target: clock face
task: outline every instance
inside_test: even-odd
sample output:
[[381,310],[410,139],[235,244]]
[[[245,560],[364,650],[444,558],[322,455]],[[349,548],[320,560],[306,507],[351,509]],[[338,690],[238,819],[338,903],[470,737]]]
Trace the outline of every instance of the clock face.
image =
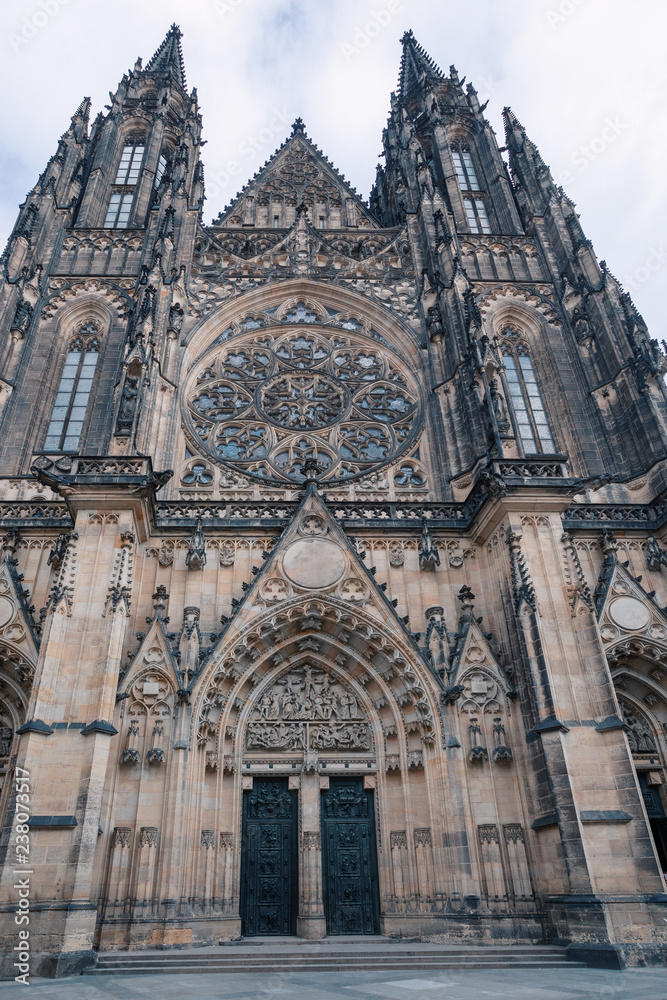
[[410,371],[391,351],[359,337],[319,327],[317,332],[299,327],[239,337],[202,358],[186,394],[186,427],[192,440],[214,460],[265,482],[303,482],[305,462],[318,464],[321,479],[333,484],[364,475],[404,454],[414,443],[421,425],[421,407],[417,385]]

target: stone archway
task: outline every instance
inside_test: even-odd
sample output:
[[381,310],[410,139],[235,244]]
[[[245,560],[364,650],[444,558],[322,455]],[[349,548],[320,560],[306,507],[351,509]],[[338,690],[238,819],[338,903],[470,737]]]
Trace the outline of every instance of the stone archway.
[[661,645],[635,639],[616,645],[609,655],[613,679],[636,773],[657,855],[663,872],[667,876],[667,686],[667,652]]
[[[272,779],[286,781],[285,792],[298,794],[299,885],[297,934],[317,939],[330,933],[378,933],[380,899],[393,899],[407,891],[407,851],[400,848],[394,828],[409,825],[409,786],[424,771],[424,752],[440,738],[435,684],[401,638],[380,630],[370,615],[335,598],[287,601],[269,612],[236,645],[222,652],[203,685],[195,716],[196,738],[211,789],[229,819],[227,884],[239,884],[248,826],[241,823],[243,801]],[[323,835],[327,839],[326,874],[337,874],[335,892],[324,876]],[[357,876],[345,880],[344,865],[356,866]],[[237,892],[230,917],[243,901]],[[331,802],[326,816],[323,799]]]

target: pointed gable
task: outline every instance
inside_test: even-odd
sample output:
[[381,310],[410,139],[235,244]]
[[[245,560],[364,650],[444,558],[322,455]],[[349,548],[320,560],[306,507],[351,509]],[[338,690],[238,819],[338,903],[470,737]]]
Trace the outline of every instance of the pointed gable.
[[618,653],[630,648],[626,643],[644,639],[648,644],[667,641],[667,613],[653,601],[653,592],[647,593],[641,585],[641,577],[633,577],[626,564],[619,562],[617,555],[617,542],[610,532],[602,532],[601,543],[604,553],[604,559],[594,597],[601,637],[606,646],[619,648]]
[[179,672],[179,668],[166,635],[165,621],[159,612],[154,617],[145,636],[141,640],[140,645],[119,685],[119,693],[129,692],[140,677],[148,676],[154,674],[162,676],[166,682],[176,690],[180,689],[182,685],[182,679]]
[[248,225],[272,228],[277,224],[277,228],[288,228],[295,220],[298,206],[304,204],[309,211],[314,225],[318,225],[319,217],[323,216],[325,229],[359,225],[378,229],[378,223],[358,193],[335,168],[306,134],[301,119],[296,120],[291,135],[219,216],[213,225],[234,227]]
[[362,609],[392,631],[397,632],[418,651],[410,632],[347,537],[328,509],[317,491],[315,483],[310,482],[303,500],[291,523],[266,560],[236,608],[230,624],[240,630],[269,608],[296,598],[327,595],[354,608]]
[[463,587],[459,595],[463,607],[447,677],[448,683],[445,694],[445,700],[451,702],[459,700],[459,707],[463,712],[497,712],[508,697],[513,698],[516,693],[489,644],[489,636],[481,629],[481,619],[474,615],[473,604],[474,596],[468,587]]
[[0,563],[0,662],[16,677],[23,690],[30,691],[38,656],[39,642],[31,612],[22,584],[22,577],[17,573],[11,550]]

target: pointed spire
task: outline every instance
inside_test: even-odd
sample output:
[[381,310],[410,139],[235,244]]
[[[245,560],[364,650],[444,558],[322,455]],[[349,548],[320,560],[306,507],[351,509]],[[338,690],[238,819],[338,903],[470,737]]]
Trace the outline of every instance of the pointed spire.
[[91,105],[91,97],[85,97],[75,112],[71,119],[71,129],[78,139],[82,133],[87,134]]
[[525,130],[509,106],[505,106],[502,113],[504,126],[506,145],[511,148],[520,148],[526,137]]
[[174,23],[170,28],[164,40],[146,65],[145,72],[154,73],[165,73],[170,75],[182,88],[186,89],[185,69],[181,45],[182,34],[179,27]]
[[437,65],[416,40],[411,29],[402,36],[403,52],[399,74],[398,91],[399,97],[404,97],[414,88],[423,84],[427,81],[432,82],[444,82],[445,76]]

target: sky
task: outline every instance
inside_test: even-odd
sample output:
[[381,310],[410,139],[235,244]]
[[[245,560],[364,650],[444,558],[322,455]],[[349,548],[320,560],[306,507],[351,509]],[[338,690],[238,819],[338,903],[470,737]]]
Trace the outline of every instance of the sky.
[[597,253],[630,292],[653,337],[667,340],[667,322],[662,293],[667,275],[667,196],[664,178],[667,159],[667,5],[664,0],[278,0],[6,0],[0,8],[0,84],[6,97],[0,104],[0,245],[4,246],[21,203],[48,161],[83,95],[92,97],[94,117],[139,55],[147,62],[173,21],[181,25],[188,87],[197,86],[207,143],[203,149],[207,192],[204,219],[208,224],[290,133],[292,120],[301,115],[309,135],[366,200],[373,182],[391,93],[396,87],[401,51],[400,38],[408,27],[445,72],[453,63],[489,104],[486,113],[502,144],[501,108],[509,104],[580,212],[582,224]]

